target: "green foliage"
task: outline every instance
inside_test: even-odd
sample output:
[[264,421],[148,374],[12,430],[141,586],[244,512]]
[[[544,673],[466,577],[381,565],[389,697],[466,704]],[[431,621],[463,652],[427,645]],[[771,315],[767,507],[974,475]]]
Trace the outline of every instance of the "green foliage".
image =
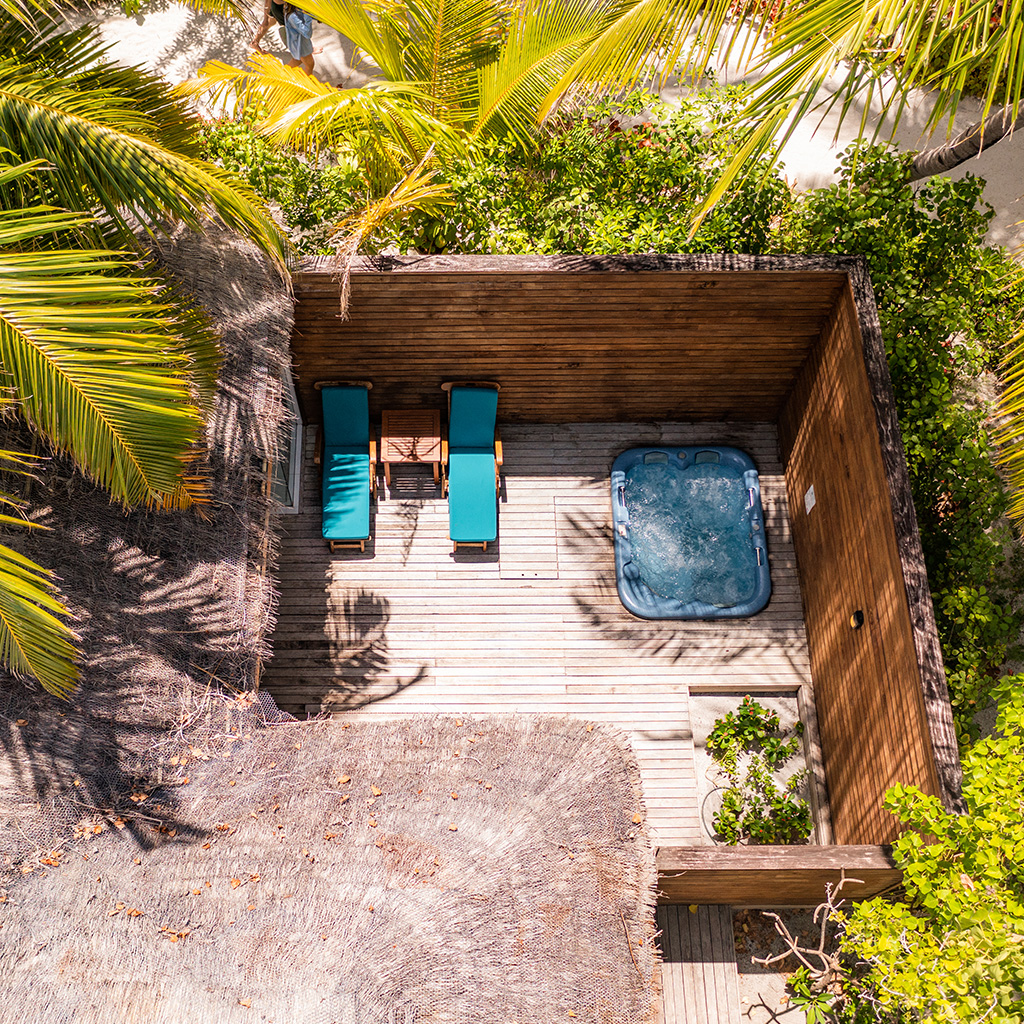
[[277,208],[287,233],[299,254],[310,255],[333,253],[335,247],[330,243],[331,227],[363,206],[367,199],[366,186],[358,169],[350,161],[323,159],[311,161],[285,146],[275,144],[257,131],[255,113],[237,119],[223,118],[204,123],[199,133],[199,143],[204,157],[243,179],[253,190]]
[[670,108],[653,95],[638,91],[620,102],[603,101],[561,116],[544,130],[537,151],[524,151],[511,142],[495,141],[478,146],[471,159],[445,167],[455,205],[443,222],[411,217],[408,228],[393,240],[399,248],[454,252],[493,253],[762,252],[789,203],[789,189],[778,175],[767,173],[761,183],[751,179],[719,206],[690,240],[689,213],[696,209],[745,134],[727,124],[742,94],[738,88],[713,88],[685,100],[679,108]]
[[990,211],[981,205],[983,182],[969,175],[958,182],[938,177],[915,191],[907,182],[908,158],[878,146],[854,146],[844,154],[839,184],[807,193],[796,203],[780,246],[787,251],[824,251],[865,255],[868,261],[880,317],[957,724],[963,740],[976,734],[972,716],[987,703],[1020,621],[1011,606],[1012,583],[1002,570],[1008,531],[998,524],[1007,504],[986,425],[987,410],[964,397],[975,375],[996,366],[1006,343],[1016,334],[1024,306],[1018,270],[1005,256],[982,246]]
[[790,736],[781,730],[778,713],[767,709],[748,695],[742,701],[736,712],[728,712],[716,721],[708,737],[707,748],[716,764],[729,783],[713,822],[715,833],[724,843],[787,844],[803,842],[810,836],[813,825],[808,804],[797,794],[807,774],[806,769],[793,773],[780,789],[775,776],[799,752],[803,726],[798,722]]
[[887,795],[887,806],[909,829],[894,845],[894,858],[904,873],[905,898],[899,902],[881,898],[860,903],[848,914],[842,948],[852,957],[871,964],[868,973],[853,984],[855,998],[887,1012],[905,1011],[924,1024],[985,1020],[997,1024],[1024,1021],[1024,785],[1024,676],[1006,680],[1005,689],[1014,695],[1002,708],[994,735],[973,745],[963,758],[966,815],[950,814],[936,798],[911,787],[896,787]]

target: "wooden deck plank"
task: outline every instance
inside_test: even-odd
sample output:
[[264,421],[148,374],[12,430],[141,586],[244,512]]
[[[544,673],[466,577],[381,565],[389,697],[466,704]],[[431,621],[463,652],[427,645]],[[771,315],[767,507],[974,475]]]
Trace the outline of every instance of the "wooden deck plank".
[[[280,517],[283,536],[276,572],[280,593],[273,659],[266,667],[262,683],[284,709],[298,714],[330,708],[351,715],[535,712],[579,716],[614,725],[630,737],[639,760],[653,841],[660,846],[700,842],[688,695],[692,688],[739,688],[770,683],[791,688],[809,684],[808,655],[775,426],[768,424],[631,424],[501,425],[504,448],[498,541],[493,551],[451,553],[446,503],[426,466],[393,466],[392,485],[372,509],[372,537],[365,552],[329,553],[320,535],[319,480],[312,459],[313,431],[307,430],[299,515]],[[651,623],[628,614],[617,597],[610,529],[609,469],[616,454],[636,445],[672,446],[704,442],[736,445],[752,454],[760,470],[774,592],[769,608],[751,620]]]

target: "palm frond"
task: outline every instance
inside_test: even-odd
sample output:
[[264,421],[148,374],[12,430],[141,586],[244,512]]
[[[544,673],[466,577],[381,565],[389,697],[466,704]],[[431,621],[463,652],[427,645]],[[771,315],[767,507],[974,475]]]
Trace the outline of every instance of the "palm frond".
[[400,176],[433,145],[447,153],[461,152],[463,144],[457,129],[425,112],[428,97],[411,84],[383,82],[355,89],[338,89],[296,69],[284,66],[275,56],[254,55],[243,70],[217,61],[205,65],[198,77],[181,85],[182,93],[193,96],[207,94],[221,100],[233,95],[242,107],[260,109],[265,115],[259,129],[278,142],[287,142],[311,152],[340,145],[373,146],[378,158],[385,154]]
[[436,168],[432,167],[433,151],[429,149],[415,167],[383,197],[340,223],[334,233],[342,238],[337,250],[341,262],[340,316],[347,316],[349,293],[349,272],[353,261],[366,240],[385,223],[402,214],[417,210],[435,215],[451,203],[448,184],[439,179]]
[[1013,340],[1003,361],[1003,388],[999,403],[1002,425],[995,435],[995,440],[998,446],[998,462],[1004,472],[1010,496],[1008,515],[1024,535],[1024,331]]
[[88,475],[123,503],[187,504],[200,493],[193,485],[181,483],[182,470],[200,436],[202,421],[196,402],[197,390],[209,397],[213,343],[194,310],[178,308],[160,282],[135,272],[136,256],[107,251],[35,248],[25,245],[81,220],[77,215],[45,210],[0,212],[0,379],[15,409],[59,451],[69,452]]
[[0,544],[0,662],[12,672],[37,679],[48,691],[62,697],[70,696],[77,680],[75,634],[60,616],[67,616],[67,610],[57,597],[54,574],[5,545]]
[[[90,33],[46,31],[28,44],[32,60],[10,52],[17,35],[8,27],[6,44],[0,47],[0,144],[22,161],[45,159],[54,167],[46,182],[54,203],[69,209],[90,209],[99,204],[128,240],[131,217],[151,227],[167,216],[199,229],[205,217],[215,214],[227,225],[249,237],[283,265],[284,243],[263,202],[234,176],[195,157],[194,120],[166,84],[139,71],[102,63],[83,67],[81,62],[101,51]],[[26,202],[25,193],[0,196],[0,204],[11,208]]]

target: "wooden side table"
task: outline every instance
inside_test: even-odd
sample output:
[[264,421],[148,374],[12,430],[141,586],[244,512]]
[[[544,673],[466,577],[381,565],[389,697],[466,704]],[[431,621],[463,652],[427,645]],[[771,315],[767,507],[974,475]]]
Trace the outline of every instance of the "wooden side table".
[[441,446],[440,411],[436,409],[400,409],[396,410],[384,410],[382,414],[381,461],[384,467],[385,483],[390,486],[390,465],[405,463],[432,463],[435,484],[440,481]]

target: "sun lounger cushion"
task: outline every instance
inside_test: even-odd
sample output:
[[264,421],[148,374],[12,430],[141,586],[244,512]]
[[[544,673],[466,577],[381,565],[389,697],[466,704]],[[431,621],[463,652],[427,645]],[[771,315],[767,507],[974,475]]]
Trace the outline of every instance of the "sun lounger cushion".
[[323,457],[323,493],[322,534],[325,539],[338,541],[367,539],[370,532],[370,487],[369,454],[365,448],[352,446],[325,447]]
[[[495,473],[495,461],[493,450],[450,452],[448,473],[449,535],[453,542],[475,544],[494,541],[497,534],[497,515]],[[490,437],[493,442],[493,418]]]
[[367,388],[362,386],[334,385],[321,388],[323,412],[322,500],[322,534],[326,540],[340,542],[366,540],[370,533],[370,432]]
[[449,434],[449,451],[485,450],[493,452],[496,414],[498,401],[498,391],[492,388],[470,387],[452,387],[450,399]]
[[370,437],[368,394],[367,388],[359,386],[330,386],[322,388],[324,447],[343,446],[355,446],[368,450]]

